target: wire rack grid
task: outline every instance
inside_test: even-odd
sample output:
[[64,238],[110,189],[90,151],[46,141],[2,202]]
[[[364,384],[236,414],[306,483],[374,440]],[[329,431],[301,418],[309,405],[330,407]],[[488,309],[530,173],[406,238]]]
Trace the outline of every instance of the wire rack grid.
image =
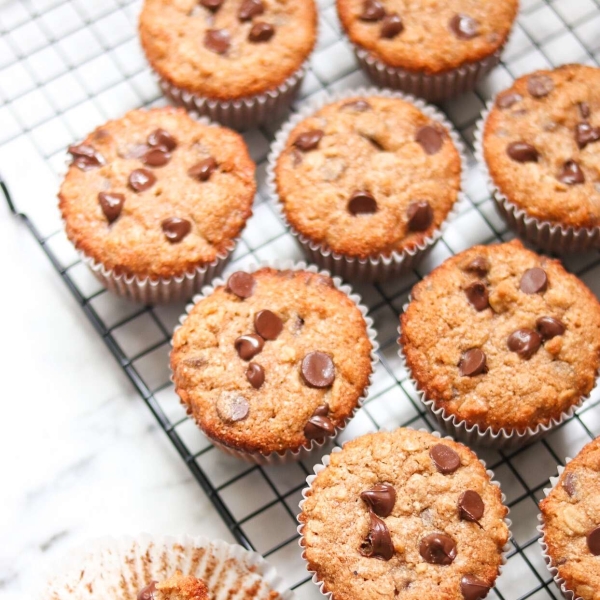
[[[164,102],[141,53],[135,32],[140,0],[6,0],[0,4],[0,164],[4,181],[2,189],[12,208],[30,230],[86,314],[240,544],[259,551],[273,563],[302,600],[322,597],[308,578],[297,543],[296,512],[306,478],[314,465],[302,462],[281,467],[260,467],[246,464],[215,450],[182,410],[168,377],[169,339],[184,306],[151,307],[132,304],[105,292],[82,263],[61,231],[54,198],[64,163],[66,146],[109,118],[119,117],[125,110]],[[432,252],[413,274],[386,284],[356,288],[369,308],[379,334],[380,361],[367,402],[341,436],[339,443],[383,426],[435,427],[424,412],[397,356],[396,335],[398,316],[413,284],[450,255],[476,244],[510,239],[511,235],[497,214],[470,152],[467,202]],[[489,598],[538,600],[561,597],[544,565],[537,541],[537,504],[550,477],[567,456],[574,456],[584,444],[600,433],[600,391],[596,391],[575,417],[543,440],[527,448],[512,453],[478,452],[499,479],[511,510],[513,536],[508,563]],[[477,90],[442,107],[472,149],[473,128],[487,99],[519,76],[532,70],[576,61],[596,65],[600,50],[600,0],[522,0],[521,12],[502,62]],[[259,190],[253,215],[236,250],[229,271],[271,257],[301,259],[300,250],[266,198],[264,182],[266,154],[278,123],[244,134],[258,166]],[[368,84],[340,32],[333,0],[320,0],[320,38],[297,103],[328,90],[340,90]],[[564,264],[600,296],[600,257],[598,253],[567,257]]]

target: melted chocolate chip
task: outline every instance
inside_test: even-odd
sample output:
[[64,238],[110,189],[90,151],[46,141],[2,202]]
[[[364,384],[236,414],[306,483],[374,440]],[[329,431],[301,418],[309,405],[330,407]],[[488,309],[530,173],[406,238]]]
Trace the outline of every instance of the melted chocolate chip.
[[261,352],[264,345],[264,339],[258,335],[252,334],[244,335],[237,338],[234,343],[235,348],[239,356],[244,360],[248,361]]
[[280,317],[271,311],[269,310],[261,310],[255,315],[254,322],[255,330],[260,336],[266,340],[275,340],[281,332],[283,328],[283,323]]
[[329,406],[326,402],[324,405],[317,407],[307,422],[304,428],[304,434],[307,439],[322,439],[326,437],[334,435],[335,431],[335,427],[331,419],[327,416],[329,412]]
[[434,216],[432,206],[426,201],[420,201],[418,202],[413,202],[409,205],[407,210],[408,226],[408,230],[415,232],[424,231],[428,229],[432,223]]
[[166,147],[157,146],[149,148],[142,157],[142,162],[147,165],[153,167],[160,167],[165,165],[171,160],[171,155]]
[[501,109],[505,109],[509,108],[518,102],[522,100],[522,96],[515,92],[504,92],[506,93],[499,94],[496,99],[496,105]]
[[374,214],[377,210],[377,203],[374,197],[368,192],[364,192],[358,191],[353,194],[350,199],[347,207],[349,212],[354,216],[365,214]]
[[101,192],[98,195],[98,200],[102,210],[109,223],[113,222],[120,216],[125,200],[125,196],[119,193]]
[[571,472],[567,473],[562,482],[562,486],[564,490],[565,490],[569,497],[575,496],[576,492],[576,477],[574,473]]
[[227,290],[231,292],[240,298],[245,299],[251,297],[253,294],[256,282],[252,275],[241,271],[232,274],[229,278],[227,284]]
[[484,277],[489,271],[490,267],[489,262],[484,256],[478,256],[469,263],[464,267],[466,271],[475,273],[481,277]]
[[543,340],[546,341],[563,334],[566,329],[563,323],[559,320],[553,317],[548,316],[544,316],[537,319],[536,324],[537,329]]
[[600,140],[600,127],[594,127],[586,122],[581,122],[576,125],[575,132],[575,139],[578,146],[581,150],[589,144]]
[[461,463],[458,453],[446,444],[439,443],[433,446],[429,451],[429,455],[438,471],[445,475],[453,473],[460,467]]
[[439,152],[443,144],[443,133],[435,127],[427,124],[419,129],[416,134],[416,140],[428,155],[433,155]]
[[306,152],[314,149],[318,147],[319,143],[324,136],[324,132],[321,130],[311,130],[306,132],[299,135],[295,140],[294,144],[300,151]]
[[450,29],[458,39],[465,40],[470,40],[479,35],[479,25],[477,21],[468,15],[462,14],[457,14],[450,20],[449,25]]
[[509,337],[507,343],[509,350],[516,353],[523,358],[529,360],[539,349],[542,342],[541,336],[535,330],[523,328],[515,331]]
[[210,29],[206,31],[204,39],[204,46],[209,50],[217,54],[224,54],[229,50],[231,42],[230,39],[230,35],[228,31],[223,29]]
[[384,518],[388,517],[392,513],[396,500],[396,491],[392,485],[384,483],[380,483],[375,485],[370,489],[362,492],[360,495],[361,498],[377,516]]
[[460,587],[464,600],[481,600],[487,596],[491,588],[488,584],[474,576],[470,575],[462,576],[461,583],[461,587]]
[[487,288],[485,284],[481,282],[472,282],[465,290],[466,295],[468,300],[477,311],[482,311],[489,307],[489,296]]
[[567,185],[572,185],[583,184],[585,181],[584,173],[577,162],[573,160],[570,160],[565,162],[557,176],[558,180]]
[[248,35],[248,39],[250,42],[257,43],[269,41],[275,33],[275,29],[273,25],[269,23],[263,22],[256,22],[252,26]]
[[326,388],[333,384],[335,377],[335,367],[332,358],[326,353],[315,351],[306,355],[302,361],[301,366],[301,371],[302,377],[306,384],[311,387],[320,388]]
[[238,18],[241,22],[252,20],[254,17],[262,15],[264,12],[264,3],[260,0],[244,0],[241,5],[238,12]]
[[363,3],[363,9],[360,15],[361,20],[370,22],[374,21],[378,21],[384,18],[386,14],[385,10],[382,4],[377,0],[365,0]]
[[154,593],[156,590],[156,581],[152,581],[152,582],[140,590],[137,596],[137,600],[154,600]]
[[596,556],[600,555],[600,527],[596,527],[596,528],[589,532],[587,536],[587,544],[589,549],[592,554]]
[[172,152],[177,146],[177,142],[170,133],[163,129],[159,128],[154,131],[148,136],[147,140],[147,144],[152,147],[163,147]]
[[368,557],[372,557],[387,561],[393,557],[394,549],[390,533],[385,523],[371,511],[369,512],[370,520],[370,525],[367,539],[361,545],[359,551],[362,556]]
[[156,182],[156,178],[152,172],[146,169],[136,169],[129,175],[128,182],[130,188],[136,192],[143,192],[151,188]]
[[264,370],[262,366],[254,362],[250,362],[247,369],[245,373],[247,379],[254,389],[259,389],[263,385],[265,378],[265,374]]
[[589,106],[586,102],[582,102],[578,104],[578,105],[581,117],[584,119],[588,119],[590,116],[590,110]]
[[353,100],[345,103],[341,105],[340,109],[349,109],[358,112],[364,112],[372,110],[372,106],[365,100],[361,99],[356,99],[358,100]]
[[544,292],[547,289],[548,281],[546,273],[541,267],[535,267],[525,271],[520,282],[520,290],[527,294],[532,294]]
[[488,372],[487,371],[486,356],[484,352],[477,348],[473,348],[466,351],[462,357],[459,364],[459,370],[462,376],[474,376]]
[[533,75],[529,77],[527,84],[527,88],[530,95],[536,98],[541,98],[547,96],[554,88],[554,83],[551,77],[544,75]]
[[506,149],[507,155],[513,160],[520,163],[531,162],[538,162],[539,154],[536,148],[531,144],[521,141],[509,143]]
[[188,170],[188,175],[193,178],[197,179],[200,181],[206,181],[210,178],[212,174],[218,167],[217,162],[215,158],[211,156],[197,163]]
[[68,152],[73,156],[73,164],[81,170],[85,171],[100,167],[106,163],[104,157],[91,146],[83,144],[78,145],[72,145],[68,148]]
[[215,11],[219,9],[223,3],[224,0],[200,0],[200,4],[206,8],[207,8],[212,11]]
[[458,503],[460,518],[463,520],[474,522],[478,522],[483,516],[485,508],[484,502],[478,493],[472,490],[467,490],[460,495]]
[[161,226],[163,232],[170,243],[177,243],[184,239],[191,231],[191,223],[189,220],[177,217],[172,217],[162,221]]
[[246,419],[249,413],[249,405],[248,400],[237,392],[222,392],[216,402],[216,410],[219,417],[226,423],[234,423]]
[[425,536],[421,541],[419,547],[420,554],[425,561],[431,564],[446,565],[450,565],[456,557],[456,542],[449,536],[442,533],[435,533]]
[[397,13],[386,15],[382,22],[380,32],[380,36],[385,39],[392,39],[401,33],[404,29],[403,22],[401,18]]

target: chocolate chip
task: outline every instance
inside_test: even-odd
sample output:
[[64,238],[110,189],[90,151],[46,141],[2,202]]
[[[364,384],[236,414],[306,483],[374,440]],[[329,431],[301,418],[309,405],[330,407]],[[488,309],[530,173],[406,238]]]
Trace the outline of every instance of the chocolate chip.
[[377,203],[374,197],[368,192],[361,192],[359,191],[354,193],[351,197],[347,207],[350,213],[355,216],[362,214],[374,214],[377,210]]
[[154,600],[154,593],[156,590],[156,585],[157,581],[152,581],[152,582],[140,590],[137,596],[137,600]]
[[364,112],[372,110],[372,106],[366,101],[362,99],[356,99],[358,100],[353,100],[345,103],[341,105],[340,109],[348,109],[353,110],[359,112]]
[[135,169],[129,176],[128,181],[130,188],[137,192],[142,192],[151,188],[156,182],[156,178],[152,172],[146,169]]
[[470,575],[462,576],[461,583],[461,587],[460,587],[464,600],[481,600],[487,596],[491,588],[488,584],[474,576]]
[[496,105],[501,109],[505,109],[509,108],[518,102],[522,100],[522,96],[515,92],[505,92],[498,95],[496,99]]
[[104,157],[91,146],[83,144],[78,145],[73,145],[69,146],[68,151],[73,157],[73,165],[77,166],[80,170],[86,171],[103,166],[105,163]]
[[484,502],[479,494],[472,490],[467,490],[460,495],[458,503],[459,513],[461,519],[473,522],[478,522],[483,516],[485,508]]
[[235,348],[239,356],[244,360],[248,361],[261,352],[264,345],[264,339],[258,335],[252,334],[246,334],[248,335],[243,335],[237,338],[234,343]]
[[325,388],[331,386],[335,378],[335,367],[332,358],[326,353],[316,351],[308,354],[303,358],[301,365],[301,372],[304,382],[311,387],[320,388]]
[[596,556],[600,555],[600,527],[596,527],[596,528],[589,532],[587,536],[587,544],[589,549],[592,554]]
[[420,201],[416,202],[412,202],[408,207],[407,211],[408,229],[413,232],[424,231],[428,229],[432,223],[434,216],[432,206],[426,201]]
[[569,497],[575,496],[576,492],[576,477],[574,473],[571,472],[567,473],[562,482],[562,486],[564,490],[565,490]]
[[229,278],[227,284],[227,290],[231,292],[240,298],[245,299],[251,297],[253,294],[256,282],[253,276],[245,272],[240,271],[232,274]]
[[559,320],[553,317],[548,316],[544,316],[537,319],[536,324],[537,329],[543,340],[546,341],[563,334],[566,329],[563,323]]
[[529,162],[537,162],[539,157],[539,153],[533,145],[522,141],[518,141],[509,144],[506,149],[507,155],[513,160],[520,163]]
[[248,37],[249,42],[257,43],[269,41],[275,33],[275,29],[273,25],[269,23],[263,22],[257,22],[251,27]]
[[254,362],[250,362],[247,369],[245,373],[248,381],[255,389],[259,389],[263,385],[265,378],[265,374],[264,370],[262,366]]
[[541,267],[535,267],[525,271],[520,282],[520,290],[527,294],[532,294],[544,292],[547,289],[548,281],[546,273]]
[[380,36],[385,39],[393,39],[404,30],[403,22],[401,18],[397,13],[386,15],[382,22],[380,32]]
[[484,256],[478,256],[469,263],[463,268],[467,271],[475,273],[483,278],[489,271],[490,267],[489,261]]
[[157,146],[148,149],[142,158],[142,162],[148,166],[157,167],[163,166],[167,164],[171,159],[171,155],[166,147]]
[[275,340],[281,332],[283,328],[283,323],[280,317],[271,311],[269,310],[261,310],[255,315],[254,322],[255,330],[260,336],[266,340]]
[[449,26],[451,30],[458,39],[465,40],[470,40],[479,35],[479,24],[476,20],[469,16],[464,14],[456,14],[450,21]]
[[589,144],[600,140],[600,127],[594,127],[586,122],[581,122],[576,125],[575,132],[575,139],[578,146],[581,150]]
[[215,170],[219,167],[215,158],[211,156],[197,163],[188,170],[188,174],[193,178],[197,179],[201,181],[207,181]]
[[396,500],[396,491],[392,485],[384,483],[380,483],[375,485],[370,489],[362,492],[360,495],[361,498],[377,516],[384,518],[388,517],[392,513]]
[[103,212],[109,223],[113,222],[120,216],[125,200],[125,196],[119,193],[101,192],[98,195],[99,203]]
[[172,217],[162,221],[161,226],[163,232],[170,243],[178,243],[188,235],[191,231],[191,223],[189,220],[177,217]]
[[460,467],[461,463],[458,453],[446,444],[439,443],[435,445],[430,449],[429,454],[438,471],[445,475],[453,473]]
[[171,134],[164,129],[158,128],[150,134],[147,139],[147,144],[152,147],[163,147],[172,152],[177,146],[177,142]]
[[565,162],[557,176],[558,180],[567,185],[572,185],[583,184],[585,181],[585,176],[578,163],[572,159]]
[[363,9],[360,15],[361,20],[370,22],[374,21],[378,21],[384,18],[386,14],[385,10],[382,4],[377,0],[365,0],[363,3]]
[[443,144],[443,133],[434,126],[426,125],[419,129],[416,134],[416,140],[428,155],[433,155],[439,152]]
[[367,557],[372,557],[387,561],[393,557],[394,549],[390,533],[385,523],[371,511],[369,511],[370,521],[370,525],[366,540],[361,545],[359,551],[362,556]]
[[456,544],[454,540],[446,534],[440,533],[433,533],[422,538],[419,547],[420,554],[425,561],[431,564],[446,565],[450,565],[456,556]]
[[546,97],[554,88],[554,83],[551,77],[544,75],[533,75],[529,77],[527,84],[527,88],[530,95],[536,98]]
[[249,413],[249,405],[248,400],[237,392],[222,392],[216,402],[216,410],[219,417],[226,423],[234,423],[246,419]]
[[468,300],[477,311],[482,311],[489,307],[489,297],[487,288],[485,284],[481,282],[472,282],[465,290],[466,295]]
[[535,331],[531,329],[524,328],[514,331],[509,337],[507,343],[509,350],[518,354],[523,358],[528,360],[539,350],[542,340],[541,336]]
[[295,140],[294,145],[300,150],[304,152],[310,151],[318,147],[319,143],[324,135],[324,131],[320,130],[311,130],[306,132],[299,135]]
[[224,0],[200,0],[200,4],[206,8],[210,10],[215,11],[219,9],[223,3]]
[[466,350],[461,359],[459,365],[459,370],[462,376],[474,376],[488,372],[487,371],[486,356],[484,352],[477,348]]
[[228,31],[223,29],[210,29],[206,31],[204,39],[204,46],[211,51],[218,54],[224,54],[230,49],[230,35]]
[[326,403],[316,408],[304,427],[304,434],[307,439],[322,439],[325,437],[334,435],[335,431],[335,427],[328,415],[330,406]]
[[584,119],[588,119],[590,116],[590,110],[589,105],[585,102],[580,102],[578,105],[581,116]]
[[244,0],[241,5],[238,12],[238,19],[243,22],[251,20],[255,17],[263,14],[265,9],[262,0]]

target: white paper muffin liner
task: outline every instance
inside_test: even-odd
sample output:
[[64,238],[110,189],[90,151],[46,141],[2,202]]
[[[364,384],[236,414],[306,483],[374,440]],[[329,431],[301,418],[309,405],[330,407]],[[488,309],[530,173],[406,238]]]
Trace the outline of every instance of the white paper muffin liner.
[[212,541],[205,538],[186,535],[176,536],[154,536],[143,534],[135,537],[103,538],[90,542],[61,561],[44,589],[39,595],[39,600],[135,600],[139,591],[154,580],[161,581],[175,574],[176,569],[184,574],[203,579],[208,587],[212,600],[242,600],[248,597],[249,590],[256,590],[252,597],[258,600],[271,600],[271,591],[279,592],[281,600],[293,600],[293,593],[287,589],[275,570],[258,554],[220,540]]
[[[295,450],[265,454],[258,452],[250,452],[236,449],[210,437],[211,441],[215,447],[230,455],[255,464],[264,465],[277,465],[306,459],[313,453],[332,444],[334,440],[345,428],[362,406],[372,382],[378,360],[377,352],[379,345],[376,339],[377,334],[373,326],[373,320],[367,316],[368,308],[362,304],[360,296],[354,293],[349,285],[343,283],[339,277],[332,277],[335,288],[347,295],[361,312],[367,327],[367,334],[372,346],[370,354],[371,360],[371,372],[368,382],[358,400],[355,408],[342,425],[338,426],[333,436],[328,437],[321,441],[317,440],[310,440],[308,445]],[[331,277],[330,273],[319,269],[314,265],[290,261],[267,261],[245,267],[241,270],[249,273],[253,273],[261,268],[268,267],[278,270],[306,271],[324,276]],[[185,322],[189,314],[197,303],[212,294],[217,287],[226,285],[226,279],[217,278],[210,285],[203,287],[202,293],[195,296],[185,309],[185,313],[179,319],[180,324],[175,328],[176,332]]]
[[474,136],[475,156],[499,213],[507,223],[517,234],[546,252],[557,253],[565,253],[591,251],[600,249],[600,226],[589,228],[577,228],[570,226],[564,226],[528,215],[526,211],[510,201],[497,186],[493,180],[484,157],[483,146],[483,137],[485,125],[490,112],[494,105],[494,101],[490,101],[477,124]]
[[[448,224],[459,212],[461,203],[466,202],[464,192],[467,172],[464,145],[453,126],[439,110],[417,98],[398,92],[373,88],[358,88],[337,93],[325,94],[314,101],[306,104],[286,122],[276,135],[268,158],[267,173],[267,187],[270,197],[278,211],[281,218],[301,245],[310,262],[314,262],[322,268],[346,280],[361,282],[369,282],[382,281],[405,274],[414,268],[426,255],[441,237]],[[443,125],[459,153],[461,164],[461,185],[456,201],[438,230],[413,249],[395,251],[389,256],[382,255],[361,259],[336,253],[324,245],[310,240],[291,225],[285,215],[285,209],[277,190],[275,171],[276,164],[293,129],[301,122],[328,104],[348,98],[369,96],[402,99],[412,104],[427,116]]]
[[[302,492],[302,499],[299,505],[300,511],[297,518],[299,525],[297,529],[300,536],[299,544],[302,549],[302,556],[306,561],[305,549],[305,545],[303,533],[304,525],[300,520],[304,503],[311,492],[313,483],[319,473],[326,469],[330,463],[331,455],[342,451],[342,447],[336,446],[332,451],[332,453],[323,457],[321,463],[314,466],[314,475],[309,475],[306,480],[307,486]],[[512,522],[508,517],[510,510],[506,505],[506,497],[501,491],[501,502],[507,509],[507,515],[504,520],[509,532],[509,540],[503,548],[501,554],[501,563],[496,580],[501,576],[503,566],[507,563],[507,556],[511,549],[510,543]],[[312,582],[319,587],[320,593],[331,600],[335,600],[334,596],[332,592],[324,592],[325,582],[319,579],[318,574],[314,571],[310,570],[307,561],[306,566],[307,570],[312,577]],[[494,479],[495,475],[493,471],[486,468],[486,464],[483,460],[478,459],[485,469],[491,484],[501,489],[500,483]],[[442,437],[440,433],[436,431],[430,431],[420,427],[419,431],[428,433],[440,439],[456,440],[449,436]],[[382,427],[381,431],[389,431]],[[413,429],[410,426],[403,429]]]

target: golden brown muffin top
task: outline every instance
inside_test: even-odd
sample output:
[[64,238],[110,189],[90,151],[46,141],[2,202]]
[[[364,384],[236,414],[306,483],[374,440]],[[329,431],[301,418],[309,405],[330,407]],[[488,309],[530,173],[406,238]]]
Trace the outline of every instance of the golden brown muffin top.
[[161,77],[177,87],[208,97],[223,100],[237,99],[273,90],[283,83],[300,68],[311,52],[316,41],[317,11],[313,0],[145,0],[140,17],[139,30],[143,48],[152,67]]
[[345,444],[341,452],[331,454],[329,465],[317,475],[309,491],[300,516],[305,554],[309,567],[325,585],[324,591],[344,600],[430,600],[474,600],[493,586],[501,564],[503,547],[507,542],[509,533],[504,519],[507,513],[498,486],[492,484],[484,467],[473,452],[461,444],[423,432],[400,428],[392,432],[379,432],[363,436]]
[[80,144],[70,148],[73,160],[60,189],[60,207],[69,239],[87,255],[116,273],[139,277],[168,278],[186,273],[211,262],[231,249],[250,215],[256,188],[254,177],[255,168],[241,135],[224,128],[205,125],[194,120],[181,109],[163,108],[150,110],[135,110],[98,128]]
[[530,216],[566,226],[581,227],[598,227],[600,223],[600,69],[581,65],[568,65],[552,71],[538,71],[518,79],[512,87],[498,95],[485,125],[483,140],[484,156],[492,179],[505,196]]

